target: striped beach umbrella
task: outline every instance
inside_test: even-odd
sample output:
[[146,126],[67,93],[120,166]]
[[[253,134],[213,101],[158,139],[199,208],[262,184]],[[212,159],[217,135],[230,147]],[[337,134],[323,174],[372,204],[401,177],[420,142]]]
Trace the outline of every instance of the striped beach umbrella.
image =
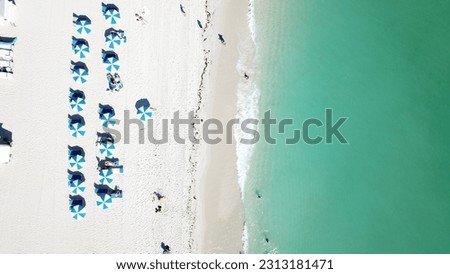
[[103,121],[104,121],[102,125],[104,127],[115,126],[117,122],[115,118],[114,120],[115,114],[113,113],[105,113],[100,115],[101,117],[99,118]]
[[105,42],[108,48],[113,49],[117,48],[118,47],[123,43],[126,43],[127,40],[125,35],[124,31],[121,30],[117,31],[113,29],[110,29],[106,31],[105,40]]
[[111,205],[112,203],[112,199],[110,195],[108,194],[99,194],[96,201],[96,205],[100,208],[104,210],[108,209]]
[[81,59],[86,58],[87,55],[90,51],[89,46],[87,41],[83,39],[78,39],[73,37],[72,40],[72,48],[75,55]]
[[106,4],[108,5],[103,4],[102,7],[103,17],[104,15],[105,20],[109,22],[111,24],[117,24],[121,17],[118,7],[112,4]]
[[74,25],[77,32],[82,35],[87,35],[92,32],[91,25],[91,21],[87,16],[83,15],[74,15],[73,20]]
[[78,170],[82,169],[84,166],[86,161],[84,156],[79,155],[75,155],[73,156],[69,156],[69,164],[71,168]]
[[117,54],[113,52],[107,52],[103,53],[103,62],[108,72],[116,72],[119,70],[120,66],[119,60]]
[[71,98],[70,97],[69,102],[71,109],[72,109],[78,112],[80,112],[84,110],[86,104],[85,99],[79,97],[77,98]]
[[77,180],[70,180],[68,181],[68,185],[70,189],[73,194],[80,194],[84,192],[86,187],[84,181],[79,179],[75,179]]
[[69,96],[69,104],[71,108],[72,109],[78,112],[80,112],[84,110],[86,104],[85,99],[85,95],[83,91],[70,89]]
[[100,170],[99,175],[99,180],[100,184],[111,184],[113,181],[113,174],[112,170],[108,169],[104,170]]
[[72,67],[72,76],[73,80],[77,83],[83,84],[86,83],[89,77],[89,75],[88,70],[86,66],[78,66],[76,65]]
[[102,125],[103,127],[107,127],[116,125],[117,121],[114,119],[115,115],[115,111],[114,108],[109,105],[105,105],[99,104],[99,109],[98,111],[99,115],[99,119],[102,121],[104,121]]
[[71,123],[71,121],[69,118],[69,129],[70,133],[73,137],[78,138],[85,135],[86,132],[85,125],[81,123]]
[[99,150],[100,154],[108,157],[112,156],[115,150],[115,144],[107,142],[105,143],[100,143]]
[[75,205],[77,206],[70,207],[70,211],[72,215],[72,218],[76,220],[84,219],[86,216],[86,211],[84,206],[80,205]]
[[78,171],[68,171],[68,177],[67,175],[68,181],[68,185],[71,190],[73,194],[79,194],[85,191],[85,179],[84,174]]
[[152,117],[152,112],[150,106],[146,105],[137,108],[137,115],[138,115],[140,120],[144,121]]

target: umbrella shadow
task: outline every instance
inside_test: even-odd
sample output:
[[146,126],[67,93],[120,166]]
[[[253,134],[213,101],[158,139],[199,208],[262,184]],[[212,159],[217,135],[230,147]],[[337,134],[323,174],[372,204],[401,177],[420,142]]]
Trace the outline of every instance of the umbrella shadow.
[[104,105],[99,103],[99,114],[111,114],[113,116],[115,115],[115,111],[113,107],[110,105]]
[[104,13],[109,10],[117,10],[115,11],[119,12],[119,8],[114,4],[106,4],[102,2],[102,12]]
[[4,128],[3,127],[3,123],[0,123],[0,144],[4,144],[11,145],[12,141],[13,141],[12,136],[12,132]]
[[109,29],[105,30],[104,36],[106,37],[113,33],[120,34],[118,35],[122,35],[124,34],[124,30],[120,29],[117,30],[117,29],[110,27],[112,28],[107,28]]
[[109,195],[114,196],[112,195],[121,194],[122,192],[122,190],[117,186],[113,187],[115,188],[113,189],[107,185],[105,185],[94,183],[95,193],[98,195],[106,194]]
[[94,183],[95,193],[98,195],[104,194],[111,195],[114,191],[115,190],[106,185],[102,185],[100,184]]
[[97,144],[102,144],[113,143],[114,145],[115,141],[113,135],[110,133],[103,132],[105,133],[103,133],[97,132]]
[[74,124],[80,123],[81,125],[85,125],[85,121],[83,117],[82,116],[78,114],[72,115],[69,114],[68,116],[69,122],[71,125]]
[[89,42],[85,39],[81,38],[77,38],[74,36],[72,36],[73,45],[81,44],[83,45],[87,45],[85,46],[89,47]]
[[83,148],[79,146],[72,146],[68,145],[69,155],[71,157],[77,156],[78,155],[84,157],[85,157],[85,152]]
[[69,202],[71,207],[73,207],[79,205],[82,207],[84,207],[86,206],[86,202],[84,198],[80,195],[69,195]]
[[117,59],[118,62],[119,60],[119,58],[117,53],[113,51],[109,50],[103,50],[102,48],[102,55],[103,61],[104,61],[109,58],[113,58]]
[[75,13],[73,13],[73,23],[76,23],[78,21],[85,21],[91,23],[91,21],[89,17],[85,15],[79,15]]
[[139,100],[138,100],[135,105],[136,109],[140,109],[138,108],[142,107],[150,108],[150,101],[149,103],[148,99],[143,98]]
[[84,92],[80,90],[76,90],[70,89],[69,98],[74,101],[77,101],[75,100],[79,98],[83,99],[86,99]]
[[71,181],[79,180],[83,182],[85,182],[85,178],[84,174],[78,171],[72,171],[69,169],[67,169],[67,172],[71,177],[72,178],[68,180]]
[[79,69],[83,69],[87,71],[88,71],[87,65],[84,62],[78,61],[77,62],[71,61],[71,70],[73,71]]

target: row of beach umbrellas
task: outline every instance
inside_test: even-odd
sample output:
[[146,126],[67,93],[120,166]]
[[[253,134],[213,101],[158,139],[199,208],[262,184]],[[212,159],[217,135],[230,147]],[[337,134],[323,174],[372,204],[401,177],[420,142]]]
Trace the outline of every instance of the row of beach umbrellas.
[[[69,209],[71,213],[73,219],[77,220],[84,219],[86,216],[86,204],[85,200],[82,196],[77,194],[78,195],[69,195]],[[100,209],[105,210],[111,207],[113,198],[110,194],[104,193],[100,193],[99,191],[95,193],[97,194],[96,204]]]
[[[121,44],[126,43],[126,38],[125,34],[123,30],[117,30],[110,28],[105,33],[105,42],[106,46],[110,49],[117,49]],[[72,36],[72,50],[75,55],[76,56],[81,59],[85,59],[89,55],[90,51],[90,47],[88,41],[83,38],[79,38]]]
[[[85,199],[80,195],[85,192],[86,188],[85,178],[84,174],[79,171],[83,169],[86,162],[84,149],[78,146],[72,146],[68,145],[68,158],[69,168],[67,176],[67,183],[70,191],[69,200],[69,208],[71,215],[74,220],[84,219],[86,216]],[[77,138],[85,135],[86,131],[84,118],[79,114],[83,111],[86,105],[86,98],[83,91],[70,89],[69,96],[69,107],[77,113],[73,115],[68,114],[68,128],[71,136]],[[75,62],[71,61],[71,69],[72,77],[75,83],[83,84],[87,82],[89,75],[87,66],[81,62]],[[75,56],[80,59],[85,59],[90,52],[88,41],[82,38],[77,38],[72,35],[72,49]],[[81,35],[87,35],[91,33],[91,20],[86,16],[73,14],[73,22],[76,32]]]
[[[91,33],[92,31],[92,22],[90,18],[88,16],[84,15],[78,15],[74,13],[73,16],[73,23],[76,30],[80,35],[87,35]],[[102,3],[102,13],[106,21],[113,25],[117,24],[120,20],[121,19],[121,15],[119,10],[117,6],[113,4],[106,4]]]
[[[71,193],[69,207],[73,219],[77,220],[86,218],[86,204],[82,195],[86,188],[84,175],[80,172],[86,163],[84,150],[77,146],[73,147],[69,146],[68,151],[68,160],[69,164],[68,179],[68,185]],[[126,37],[124,31],[110,28],[105,31],[105,43],[107,50],[102,50],[102,61],[106,69],[110,74],[118,71],[120,67],[119,59],[117,54],[113,50],[117,49],[121,44],[126,43]],[[71,89],[69,95],[69,102],[70,108],[78,113],[68,117],[68,126],[70,133],[73,137],[78,138],[85,135],[86,131],[86,124],[84,118],[79,114],[85,109],[86,103],[86,98],[83,91]],[[89,78],[89,70],[85,62],[80,61],[76,62],[71,61],[71,66],[72,80],[78,84],[85,84]],[[74,55],[80,60],[86,59],[90,52],[89,42],[83,38],[72,36],[72,50]],[[77,35],[89,35],[92,31],[92,24],[91,20],[88,16],[73,14],[73,22]],[[120,11],[116,5],[102,3],[102,12],[104,19],[112,25],[116,25],[121,19]],[[112,107],[104,105],[100,105],[99,110],[99,117],[104,127],[114,126],[117,122],[114,120],[115,112]],[[95,187],[97,196],[96,205],[103,210],[108,209],[112,203],[112,197],[108,191],[100,191]],[[112,184],[114,174],[112,169],[100,169],[98,175],[99,186]],[[114,155],[115,148],[115,144],[107,141],[99,143],[98,149],[100,154],[105,157],[110,157]]]

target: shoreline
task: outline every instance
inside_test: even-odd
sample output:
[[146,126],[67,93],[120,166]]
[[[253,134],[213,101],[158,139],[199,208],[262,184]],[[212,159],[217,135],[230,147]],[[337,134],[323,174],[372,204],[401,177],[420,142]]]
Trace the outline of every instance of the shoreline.
[[[243,202],[243,188],[239,183],[237,146],[234,140],[237,136],[234,131],[232,145],[222,142],[215,145],[203,145],[200,152],[200,158],[203,163],[199,168],[201,172],[200,179],[201,184],[199,192],[204,201],[199,205],[199,226],[198,237],[200,241],[199,249],[200,253],[245,253],[244,234],[244,226],[245,220]],[[205,96],[206,106],[204,118],[216,118],[224,124],[232,119],[239,118],[239,99],[244,71],[242,71],[242,54],[243,46],[250,35],[248,20],[248,13],[249,1],[216,1],[209,8],[212,15],[210,27],[206,32],[206,51],[211,61],[209,71],[209,89]],[[217,38],[219,33],[223,35],[226,42],[223,46]]]

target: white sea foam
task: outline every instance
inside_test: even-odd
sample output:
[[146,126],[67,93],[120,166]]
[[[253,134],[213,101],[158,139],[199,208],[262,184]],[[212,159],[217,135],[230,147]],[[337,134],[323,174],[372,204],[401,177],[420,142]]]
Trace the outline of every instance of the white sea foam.
[[248,247],[249,243],[248,234],[248,229],[247,225],[244,225],[243,235],[242,238],[243,244],[243,248],[245,253],[248,253]]
[[[259,92],[256,80],[258,72],[256,68],[256,46],[255,42],[256,36],[255,27],[254,0],[249,0],[248,22],[249,30],[251,34],[251,38],[241,42],[239,46],[239,52],[240,54],[237,66],[237,71],[242,75],[247,74],[251,77],[247,80],[243,78],[241,79],[238,85],[238,108],[237,117],[241,122],[246,119],[251,118],[257,118],[259,110]],[[254,145],[241,144],[239,141],[252,136],[243,132],[238,128],[235,133],[235,137],[238,141],[236,147],[237,151],[237,163],[239,183],[241,189],[242,197],[244,197],[245,183],[247,179],[247,174],[250,167],[250,161],[254,149]],[[255,126],[253,129],[257,129]]]
[[[249,0],[249,9],[247,14],[248,20],[248,26],[250,33],[250,39],[242,41],[239,47],[239,51],[240,55],[237,67],[238,72],[243,76],[245,72],[250,77],[248,80],[243,78],[238,85],[238,96],[237,109],[238,107],[237,117],[241,122],[246,119],[251,118],[257,118],[259,110],[259,91],[256,80],[258,75],[257,66],[256,22],[255,15],[255,0]],[[238,179],[240,187],[242,200],[244,198],[245,186],[255,145],[241,144],[239,141],[240,139],[252,137],[243,132],[238,128],[235,133],[235,137],[237,141],[236,149],[237,155],[237,165]],[[248,228],[245,224],[242,238],[244,247],[244,252],[248,253]],[[253,129],[257,130],[257,125]]]

